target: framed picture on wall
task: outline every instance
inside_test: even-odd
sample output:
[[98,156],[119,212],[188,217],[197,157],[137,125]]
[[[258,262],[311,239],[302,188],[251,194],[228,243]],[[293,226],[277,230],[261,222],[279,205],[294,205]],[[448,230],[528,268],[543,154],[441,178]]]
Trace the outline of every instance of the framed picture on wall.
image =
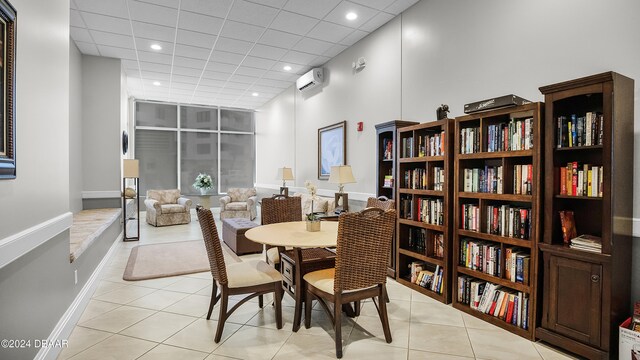
[[16,28],[15,24],[16,18],[16,12],[12,5],[5,0],[0,0],[0,103],[1,107],[0,112],[0,179],[12,179],[16,177],[15,142],[15,51]]
[[318,131],[318,179],[328,180],[330,174],[331,166],[346,165],[346,120],[332,125],[321,128]]

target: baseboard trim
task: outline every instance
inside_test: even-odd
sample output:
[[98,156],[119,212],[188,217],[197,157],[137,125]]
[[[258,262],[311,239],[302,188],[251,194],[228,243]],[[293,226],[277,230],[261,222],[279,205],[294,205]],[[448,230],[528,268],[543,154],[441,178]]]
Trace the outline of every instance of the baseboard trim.
[[121,192],[116,190],[117,191],[83,191],[82,194],[82,198],[85,199],[94,199],[115,198],[120,198],[121,196]]
[[[56,325],[47,339],[47,343],[54,343],[61,340],[68,340],[70,335],[85,309],[95,290],[100,276],[106,265],[114,254],[116,249],[122,244],[123,233],[121,232],[115,240],[105,255],[79,293]],[[33,360],[55,360],[59,355],[63,348],[57,347],[42,347]]]
[[48,241],[64,231],[70,228],[73,222],[73,216],[71,212],[67,212],[38,224],[16,234],[0,240],[0,269],[42,244]]
[[[371,193],[363,193],[359,192],[345,191],[348,195],[350,200],[366,201],[370,197],[376,197],[376,195]],[[337,191],[337,185],[335,190],[327,189],[318,189],[316,193],[320,196],[330,197],[334,197],[334,195]],[[259,188],[272,189],[278,192],[281,185],[269,184],[255,184],[255,187]],[[304,187],[299,187],[289,186],[289,194],[291,195],[297,192],[304,193],[308,193],[308,190]]]

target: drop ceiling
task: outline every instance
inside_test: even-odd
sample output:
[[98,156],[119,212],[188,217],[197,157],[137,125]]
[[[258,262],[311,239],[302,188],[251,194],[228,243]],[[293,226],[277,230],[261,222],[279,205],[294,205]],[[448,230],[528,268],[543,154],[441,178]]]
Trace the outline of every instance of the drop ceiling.
[[[406,9],[418,0],[187,0],[71,0],[71,36],[80,51],[84,54],[122,59],[129,95],[139,99],[211,105],[251,109],[259,107],[293,84],[298,77],[314,67],[320,66]],[[356,20],[347,20],[346,15],[349,11],[357,14]],[[153,44],[161,46],[161,51],[150,48]]]

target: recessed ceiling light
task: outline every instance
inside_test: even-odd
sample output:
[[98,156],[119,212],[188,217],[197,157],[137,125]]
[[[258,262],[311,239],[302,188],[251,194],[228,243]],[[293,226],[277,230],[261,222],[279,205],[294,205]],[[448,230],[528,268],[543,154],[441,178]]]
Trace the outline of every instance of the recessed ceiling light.
[[252,96],[256,97],[260,95],[258,94],[260,93],[254,92],[253,91]]
[[151,49],[156,50],[162,50],[162,47],[158,44],[152,44],[150,47]]
[[350,12],[346,14],[346,19],[349,20],[353,20],[357,19],[358,15],[357,14],[353,12]]
[[158,81],[154,81],[153,84],[155,86],[161,86],[161,83]]
[[288,65],[287,65],[282,68],[286,71],[288,71],[292,70],[292,67]]

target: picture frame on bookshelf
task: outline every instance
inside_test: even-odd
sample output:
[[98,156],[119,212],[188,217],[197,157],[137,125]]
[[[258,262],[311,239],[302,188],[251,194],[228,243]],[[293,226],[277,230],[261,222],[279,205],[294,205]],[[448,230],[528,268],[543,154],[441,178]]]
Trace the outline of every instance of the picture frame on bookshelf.
[[328,180],[332,166],[346,165],[346,120],[338,123],[334,124],[318,129],[318,179],[323,180]]

